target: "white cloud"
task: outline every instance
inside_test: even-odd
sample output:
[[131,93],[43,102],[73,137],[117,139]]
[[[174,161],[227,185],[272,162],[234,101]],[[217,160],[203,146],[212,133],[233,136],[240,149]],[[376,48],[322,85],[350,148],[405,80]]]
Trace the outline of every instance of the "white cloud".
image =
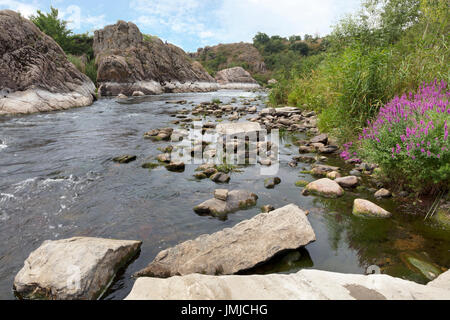
[[13,10],[17,12],[20,12],[23,16],[27,18],[32,15],[34,15],[39,8],[39,4],[35,1],[30,2],[32,3],[24,3],[19,1],[11,0],[0,0],[0,9],[8,9]]
[[104,14],[96,16],[87,15],[79,6],[75,5],[70,5],[67,7],[59,10],[59,17],[63,19],[68,21],[68,27],[76,32],[78,30],[82,29],[86,29],[86,26],[89,26],[89,29],[93,30],[101,28],[107,24],[106,19]]
[[223,0],[219,2],[215,2],[196,0],[133,0],[130,4],[130,8],[134,10],[139,16],[136,21],[139,26],[149,29],[154,33],[163,33],[169,37],[181,39],[187,36],[195,37],[201,45],[223,42],[252,41],[253,36],[258,32],[264,32],[271,35],[289,36],[295,34],[325,35],[331,31],[331,25],[335,24],[345,13],[354,11],[358,6],[361,0]]

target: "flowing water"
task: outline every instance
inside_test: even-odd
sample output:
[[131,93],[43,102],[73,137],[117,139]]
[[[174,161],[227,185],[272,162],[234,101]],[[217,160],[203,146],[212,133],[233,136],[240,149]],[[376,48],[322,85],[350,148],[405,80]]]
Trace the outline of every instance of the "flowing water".
[[[272,261],[249,272],[254,273],[295,272],[305,267],[338,272],[364,274],[369,266],[378,265],[382,272],[423,283],[430,281],[418,270],[432,264],[442,270],[450,267],[450,233],[428,222],[409,209],[405,209],[391,200],[375,201],[369,193],[346,192],[344,197],[336,200],[302,196],[295,184],[298,179],[315,180],[310,175],[299,173],[310,164],[301,164],[296,168],[289,167],[288,163],[298,152],[292,141],[306,137],[302,134],[282,136],[280,155],[281,162],[278,175],[283,182],[272,190],[264,189],[265,176],[261,176],[259,165],[245,167],[242,172],[232,173],[228,189],[248,189],[259,195],[258,206],[252,209],[229,214],[227,219],[199,216],[193,210],[194,206],[212,197],[213,189],[222,187],[208,180],[197,181],[193,177],[196,166],[188,165],[184,173],[172,173],[161,167],[151,170],[140,167],[161,152],[156,149],[169,145],[165,142],[153,142],[142,137],[147,130],[169,126],[176,112],[186,107],[165,102],[183,99],[197,103],[218,98],[227,103],[236,97],[238,106],[246,98],[255,98],[259,94],[236,91],[222,91],[213,93],[191,94],[170,94],[140,99],[134,103],[121,103],[108,99],[97,101],[90,107],[57,112],[0,118],[0,299],[14,299],[12,287],[14,277],[21,268],[28,255],[44,241],[79,236],[143,240],[141,254],[121,272],[106,295],[105,299],[122,299],[130,292],[133,282],[131,275],[147,265],[161,250],[206,233],[213,233],[259,214],[261,205],[270,204],[279,207],[292,203],[310,211],[309,219],[316,233],[317,241],[300,250],[275,257]],[[351,216],[352,202],[357,197],[364,197],[381,205],[394,213],[393,218],[386,220],[367,220]],[[124,154],[138,155],[137,161],[127,164],[116,164],[110,159]],[[345,166],[339,159],[329,159],[328,164]],[[409,255],[416,257],[415,264],[408,260]],[[264,107],[263,102],[257,101],[259,109]]]

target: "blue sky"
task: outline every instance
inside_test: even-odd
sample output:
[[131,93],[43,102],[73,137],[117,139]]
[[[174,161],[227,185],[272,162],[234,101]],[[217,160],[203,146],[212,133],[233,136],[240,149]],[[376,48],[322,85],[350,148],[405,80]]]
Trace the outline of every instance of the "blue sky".
[[68,0],[0,0],[0,9],[10,9],[19,11],[25,16],[35,13],[37,9],[46,12],[52,6],[60,10],[60,16],[66,20],[71,21],[70,27],[77,33],[96,30],[106,25],[115,23],[119,19],[136,23],[142,32],[158,36],[190,52],[207,45],[244,41],[249,43],[258,31],[273,35],[289,36],[295,34],[313,34],[325,35],[329,33],[332,25],[346,14],[353,13],[359,8],[360,0],[159,0],[101,1],[85,0],[78,1]]

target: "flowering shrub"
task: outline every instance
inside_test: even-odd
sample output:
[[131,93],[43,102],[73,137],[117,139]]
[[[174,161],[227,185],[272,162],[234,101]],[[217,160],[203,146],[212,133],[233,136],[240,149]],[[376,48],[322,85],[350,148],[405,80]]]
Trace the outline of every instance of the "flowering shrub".
[[447,82],[435,82],[422,85],[416,94],[410,93],[401,97],[396,97],[381,109],[376,119],[372,122],[368,121],[368,127],[364,129],[357,143],[348,143],[343,146],[345,150],[341,153],[341,157],[347,160],[352,159],[357,162],[361,157],[379,164],[385,174],[393,182],[399,184],[408,184],[411,189],[423,191],[433,191],[439,188],[448,188],[450,183],[450,154],[449,135],[450,113],[449,101],[450,92],[447,88]]

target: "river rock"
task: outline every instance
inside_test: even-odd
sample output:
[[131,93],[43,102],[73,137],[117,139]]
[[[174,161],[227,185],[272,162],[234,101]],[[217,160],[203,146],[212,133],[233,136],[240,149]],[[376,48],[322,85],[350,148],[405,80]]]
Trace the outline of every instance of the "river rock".
[[379,190],[375,193],[374,197],[375,196],[377,198],[390,198],[392,195],[390,191],[386,189],[383,188]]
[[358,184],[359,182],[357,177],[353,176],[346,176],[348,177],[344,177],[335,179],[335,180],[341,187],[348,188],[355,188]]
[[214,198],[219,200],[226,201],[227,201],[228,197],[228,195],[229,191],[226,189],[216,189],[214,193]]
[[113,158],[113,161],[118,163],[125,164],[135,161],[137,158],[137,156],[133,155],[125,155],[121,156]]
[[133,97],[138,97],[145,96],[145,94],[141,91],[134,91],[132,94]]
[[228,183],[231,179],[229,175],[225,173],[220,172],[216,172],[210,176],[210,178],[213,182],[220,183]]
[[183,172],[185,169],[185,163],[180,161],[173,161],[166,165],[166,169],[169,171],[176,172]]
[[122,99],[120,100],[127,99],[129,98],[125,95],[121,93],[117,96],[117,99]]
[[340,173],[336,171],[332,171],[332,172],[327,173],[327,178],[332,179],[330,180],[334,180],[338,178],[341,178],[341,174]]
[[344,274],[325,271],[304,269],[296,273],[288,274],[281,274],[238,276],[215,276],[195,274],[173,277],[168,279],[146,278],[138,278],[131,292],[125,300],[262,300],[294,300],[298,301],[305,300],[450,300],[450,291],[437,282],[438,286],[428,285],[427,286],[382,274],[370,275],[362,275]]
[[157,156],[157,160],[160,162],[169,163],[171,162],[171,154],[167,153],[163,153],[165,154],[160,154]]
[[220,71],[216,73],[215,79],[219,84],[221,89],[254,89],[260,87],[256,80],[253,79],[250,74],[246,70],[241,67],[236,67],[232,68],[226,69]]
[[138,272],[135,276],[169,277],[196,273],[214,275],[234,274],[240,271],[246,270],[268,260],[279,252],[303,247],[316,239],[315,234],[303,210],[292,204],[268,213],[262,213],[249,220],[244,221],[234,226],[210,235],[203,235],[193,240],[187,241],[176,246],[160,252],[152,263],[146,268]]
[[430,286],[447,290],[450,290],[450,270],[443,273],[435,279],[427,284],[427,286]]
[[115,24],[107,26],[94,32],[93,48],[98,68],[97,80],[99,85],[99,95],[104,96],[115,96],[121,92],[129,96],[135,91],[140,91],[147,95],[168,92],[198,92],[213,91],[218,89],[217,83],[205,70],[199,62],[192,61],[186,53],[180,48],[164,42],[156,37],[149,37],[145,39],[136,25],[131,22],[119,21]]
[[344,191],[339,184],[334,181],[327,178],[325,178],[310,183],[305,187],[304,191],[304,195],[312,194],[332,198],[336,198],[344,195]]
[[392,214],[375,204],[367,200],[361,199],[355,199],[354,201],[353,210],[353,214],[357,216],[371,217],[382,218],[387,218],[391,217]]
[[325,134],[321,134],[317,136],[316,136],[310,140],[311,145],[312,144],[317,143],[322,143],[323,145],[327,145],[328,141],[328,136]]
[[275,210],[275,207],[271,205],[266,205],[261,208],[261,209],[263,213],[267,213]]
[[24,266],[15,277],[14,284],[15,291],[21,298],[30,299],[69,300],[69,299],[84,300],[98,299],[103,294],[113,279],[117,271],[133,258],[139,250],[141,245],[141,241],[114,240],[82,237],[53,241],[46,241],[26,259]]
[[258,123],[246,121],[245,122],[231,123],[220,123],[216,128],[217,133],[221,135],[227,135],[244,134],[253,133],[261,131],[261,127],[259,123]]
[[269,178],[265,179],[264,184],[265,188],[270,189],[276,188],[275,187],[275,186],[281,183],[281,179],[277,177],[273,178]]
[[221,216],[228,213],[234,212],[241,209],[245,209],[249,207],[255,206],[258,196],[251,192],[243,190],[234,190],[227,193],[227,199],[226,201],[215,198],[206,201],[195,207],[194,211],[199,214],[204,214],[216,216]]
[[0,115],[9,114],[20,114],[67,109],[73,107],[89,106],[94,102],[95,86],[90,79],[69,62],[63,50],[53,39],[42,32],[30,21],[11,10],[0,10],[0,61],[0,89],[2,93],[0,97]]

